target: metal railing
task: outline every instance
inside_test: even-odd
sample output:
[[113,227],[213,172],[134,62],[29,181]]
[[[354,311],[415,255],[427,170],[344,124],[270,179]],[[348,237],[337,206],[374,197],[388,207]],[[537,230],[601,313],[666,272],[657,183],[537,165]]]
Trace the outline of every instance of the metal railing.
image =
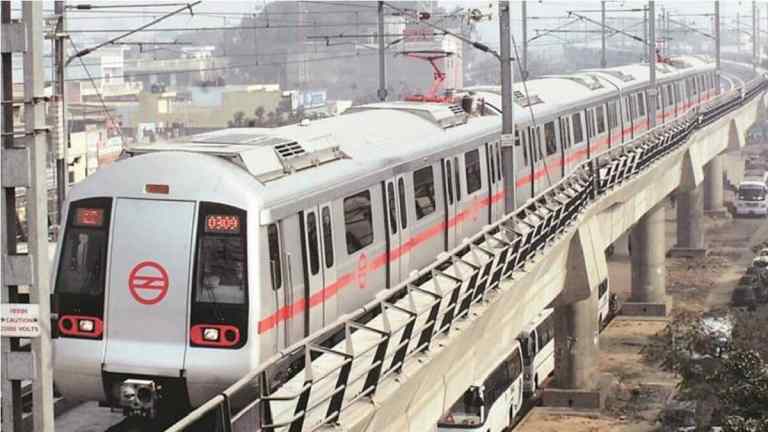
[[[304,430],[315,430],[338,421],[343,410],[360,399],[374,397],[381,381],[401,372],[404,365],[419,354],[429,350],[437,338],[451,333],[454,323],[466,317],[473,305],[481,301],[504,280],[511,278],[571,226],[588,204],[615,187],[629,180],[686,142],[692,133],[742,105],[767,88],[768,82],[761,76],[739,89],[735,89],[667,124],[643,134],[633,141],[607,150],[582,163],[568,176],[516,211],[471,237],[449,253],[442,254],[431,265],[414,273],[398,286],[384,291],[374,300],[331,327],[312,335],[280,353],[172,426],[168,431],[180,431],[201,427],[207,430],[226,432],[237,429],[298,432]],[[282,379],[293,371],[301,371],[289,380]]]

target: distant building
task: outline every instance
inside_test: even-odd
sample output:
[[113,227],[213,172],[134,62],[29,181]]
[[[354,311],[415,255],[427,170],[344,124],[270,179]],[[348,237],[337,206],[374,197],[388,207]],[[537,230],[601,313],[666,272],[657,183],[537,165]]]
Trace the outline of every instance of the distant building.
[[278,85],[240,85],[236,86],[212,87],[191,87],[182,91],[170,91],[161,93],[143,92],[139,95],[139,106],[132,120],[132,124],[146,128],[153,129],[176,123],[184,125],[188,133],[227,127],[232,123],[238,113],[242,113],[243,117],[256,118],[256,111],[260,106],[262,114],[266,117],[269,113],[290,111],[290,108],[286,109],[283,94]]

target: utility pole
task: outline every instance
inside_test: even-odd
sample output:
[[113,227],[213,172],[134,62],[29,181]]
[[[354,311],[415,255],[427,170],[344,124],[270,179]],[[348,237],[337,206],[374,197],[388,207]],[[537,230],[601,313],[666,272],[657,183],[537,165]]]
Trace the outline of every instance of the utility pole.
[[671,54],[672,35],[671,31],[670,14],[671,14],[670,10],[666,9],[665,12],[665,30],[666,38],[665,36],[666,44],[665,43],[666,51],[666,58],[671,57],[672,53]]
[[647,104],[649,116],[649,129],[653,129],[656,125],[656,110],[658,89],[656,83],[656,31],[655,26],[656,22],[655,7],[654,1],[648,1],[648,16],[652,17],[649,21],[649,30],[648,49],[650,80],[650,87],[648,91],[648,99]]
[[756,70],[757,66],[757,56],[758,38],[759,36],[757,32],[757,10],[756,1],[752,0],[752,48],[753,52],[752,56],[753,70]]
[[[522,0],[521,5],[522,34],[522,52],[519,60],[521,68],[521,79],[527,80],[529,76],[528,63],[528,42],[527,19],[527,2]],[[507,11],[507,15],[509,16],[509,11]],[[502,44],[504,43],[502,40]]]
[[[1,337],[2,353],[2,423],[1,430],[6,431],[21,431],[22,411],[21,388],[21,376],[9,376],[9,357],[19,355],[19,338]],[[21,52],[21,47],[3,47],[0,57],[2,64],[2,76],[8,78],[2,79],[2,159],[10,158],[13,153],[24,155],[25,150],[14,148],[13,84],[12,75],[12,61],[14,52]],[[8,170],[2,173],[2,217],[4,221],[2,229],[2,259],[4,264],[17,254],[17,237],[16,182],[8,181],[6,177]],[[4,270],[0,275],[2,286],[0,286],[0,303],[17,303],[17,282]],[[2,1],[0,5],[0,21],[3,28],[11,27],[11,1]],[[19,27],[15,33],[23,31]]]
[[53,126],[55,147],[57,154],[56,164],[57,208],[58,220],[53,223],[62,223],[64,219],[63,211],[68,187],[69,175],[68,155],[69,139],[69,132],[67,120],[67,112],[65,94],[65,37],[66,29],[64,0],[55,0],[54,5],[54,12],[57,17],[57,23],[54,33],[54,47],[53,51],[55,66],[54,70],[55,76],[54,94],[55,94],[53,106],[55,123]]
[[601,3],[601,65],[602,69],[607,67],[606,46],[606,1],[604,0]]
[[34,432],[54,431],[52,351],[50,327],[50,295],[49,282],[47,189],[46,162],[48,129],[46,127],[43,108],[44,88],[44,70],[42,65],[43,49],[43,28],[42,2],[24,1],[22,6],[24,23],[26,28],[26,50],[24,54],[24,94],[25,138],[29,155],[30,179],[26,194],[27,208],[26,215],[28,231],[28,254],[30,258],[30,304],[38,306],[38,321],[40,328],[40,335],[31,340],[35,374],[32,383]]
[[[720,7],[719,0],[716,0],[714,3],[715,12],[714,10],[715,44],[715,50],[716,68],[717,82],[719,83],[721,71],[721,40],[720,29],[721,25],[720,20]],[[715,87],[717,94],[720,94],[721,89],[719,84]]]
[[379,68],[379,88],[377,94],[380,101],[386,101],[387,97],[386,72],[385,42],[384,31],[384,1],[378,1],[378,34]]
[[505,210],[507,214],[515,210],[514,134],[512,88],[513,79],[511,49],[510,10],[509,1],[503,0],[499,2],[500,44],[501,82],[502,110],[502,170],[505,181]]
[[737,53],[740,54],[741,52],[741,43],[740,45],[741,37],[741,26],[740,13],[741,12],[737,11],[736,20],[736,24],[737,46]]
[[[648,45],[650,42],[648,36],[648,8],[644,6],[643,11],[643,28],[644,40]],[[646,48],[644,55],[646,59],[647,62],[648,60],[648,51]]]

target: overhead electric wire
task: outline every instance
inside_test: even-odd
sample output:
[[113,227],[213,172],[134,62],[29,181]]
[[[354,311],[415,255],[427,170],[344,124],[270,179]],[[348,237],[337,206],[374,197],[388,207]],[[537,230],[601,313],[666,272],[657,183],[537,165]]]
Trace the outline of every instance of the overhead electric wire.
[[[91,84],[97,95],[102,107],[105,114],[109,119],[112,125],[116,127],[121,138],[123,144],[124,146],[126,142],[120,124],[115,121],[106,104],[101,93],[98,88],[96,84],[95,79],[91,74],[87,66],[83,62],[82,57],[78,57],[79,62],[86,73]],[[73,40],[69,39],[71,46],[77,51],[78,49]]]

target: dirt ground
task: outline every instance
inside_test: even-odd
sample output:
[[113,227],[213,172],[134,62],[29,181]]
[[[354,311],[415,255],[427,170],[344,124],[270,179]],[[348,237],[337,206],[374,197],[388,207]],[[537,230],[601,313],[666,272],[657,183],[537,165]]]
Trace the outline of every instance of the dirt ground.
[[[656,420],[667,399],[674,393],[677,380],[673,374],[663,371],[643,358],[641,351],[648,339],[665,327],[667,319],[643,319],[618,317],[601,333],[599,365],[601,374],[610,374],[618,384],[615,392],[608,396],[605,408],[599,412],[574,412],[542,407],[534,408],[514,430],[521,432],[535,432],[562,431],[575,432],[612,431],[635,432],[656,431],[660,428]],[[707,257],[695,259],[667,258],[667,292],[673,301],[673,314],[685,311],[700,312],[727,307],[733,290],[753,256],[752,247],[768,239],[768,222],[764,219],[713,219],[706,217],[705,222],[705,239],[709,252]],[[630,294],[630,266],[628,257],[614,256],[609,261],[609,275],[612,290],[623,302]],[[674,209],[667,208],[668,231],[667,244],[674,245]],[[726,201],[732,194],[726,193]]]

